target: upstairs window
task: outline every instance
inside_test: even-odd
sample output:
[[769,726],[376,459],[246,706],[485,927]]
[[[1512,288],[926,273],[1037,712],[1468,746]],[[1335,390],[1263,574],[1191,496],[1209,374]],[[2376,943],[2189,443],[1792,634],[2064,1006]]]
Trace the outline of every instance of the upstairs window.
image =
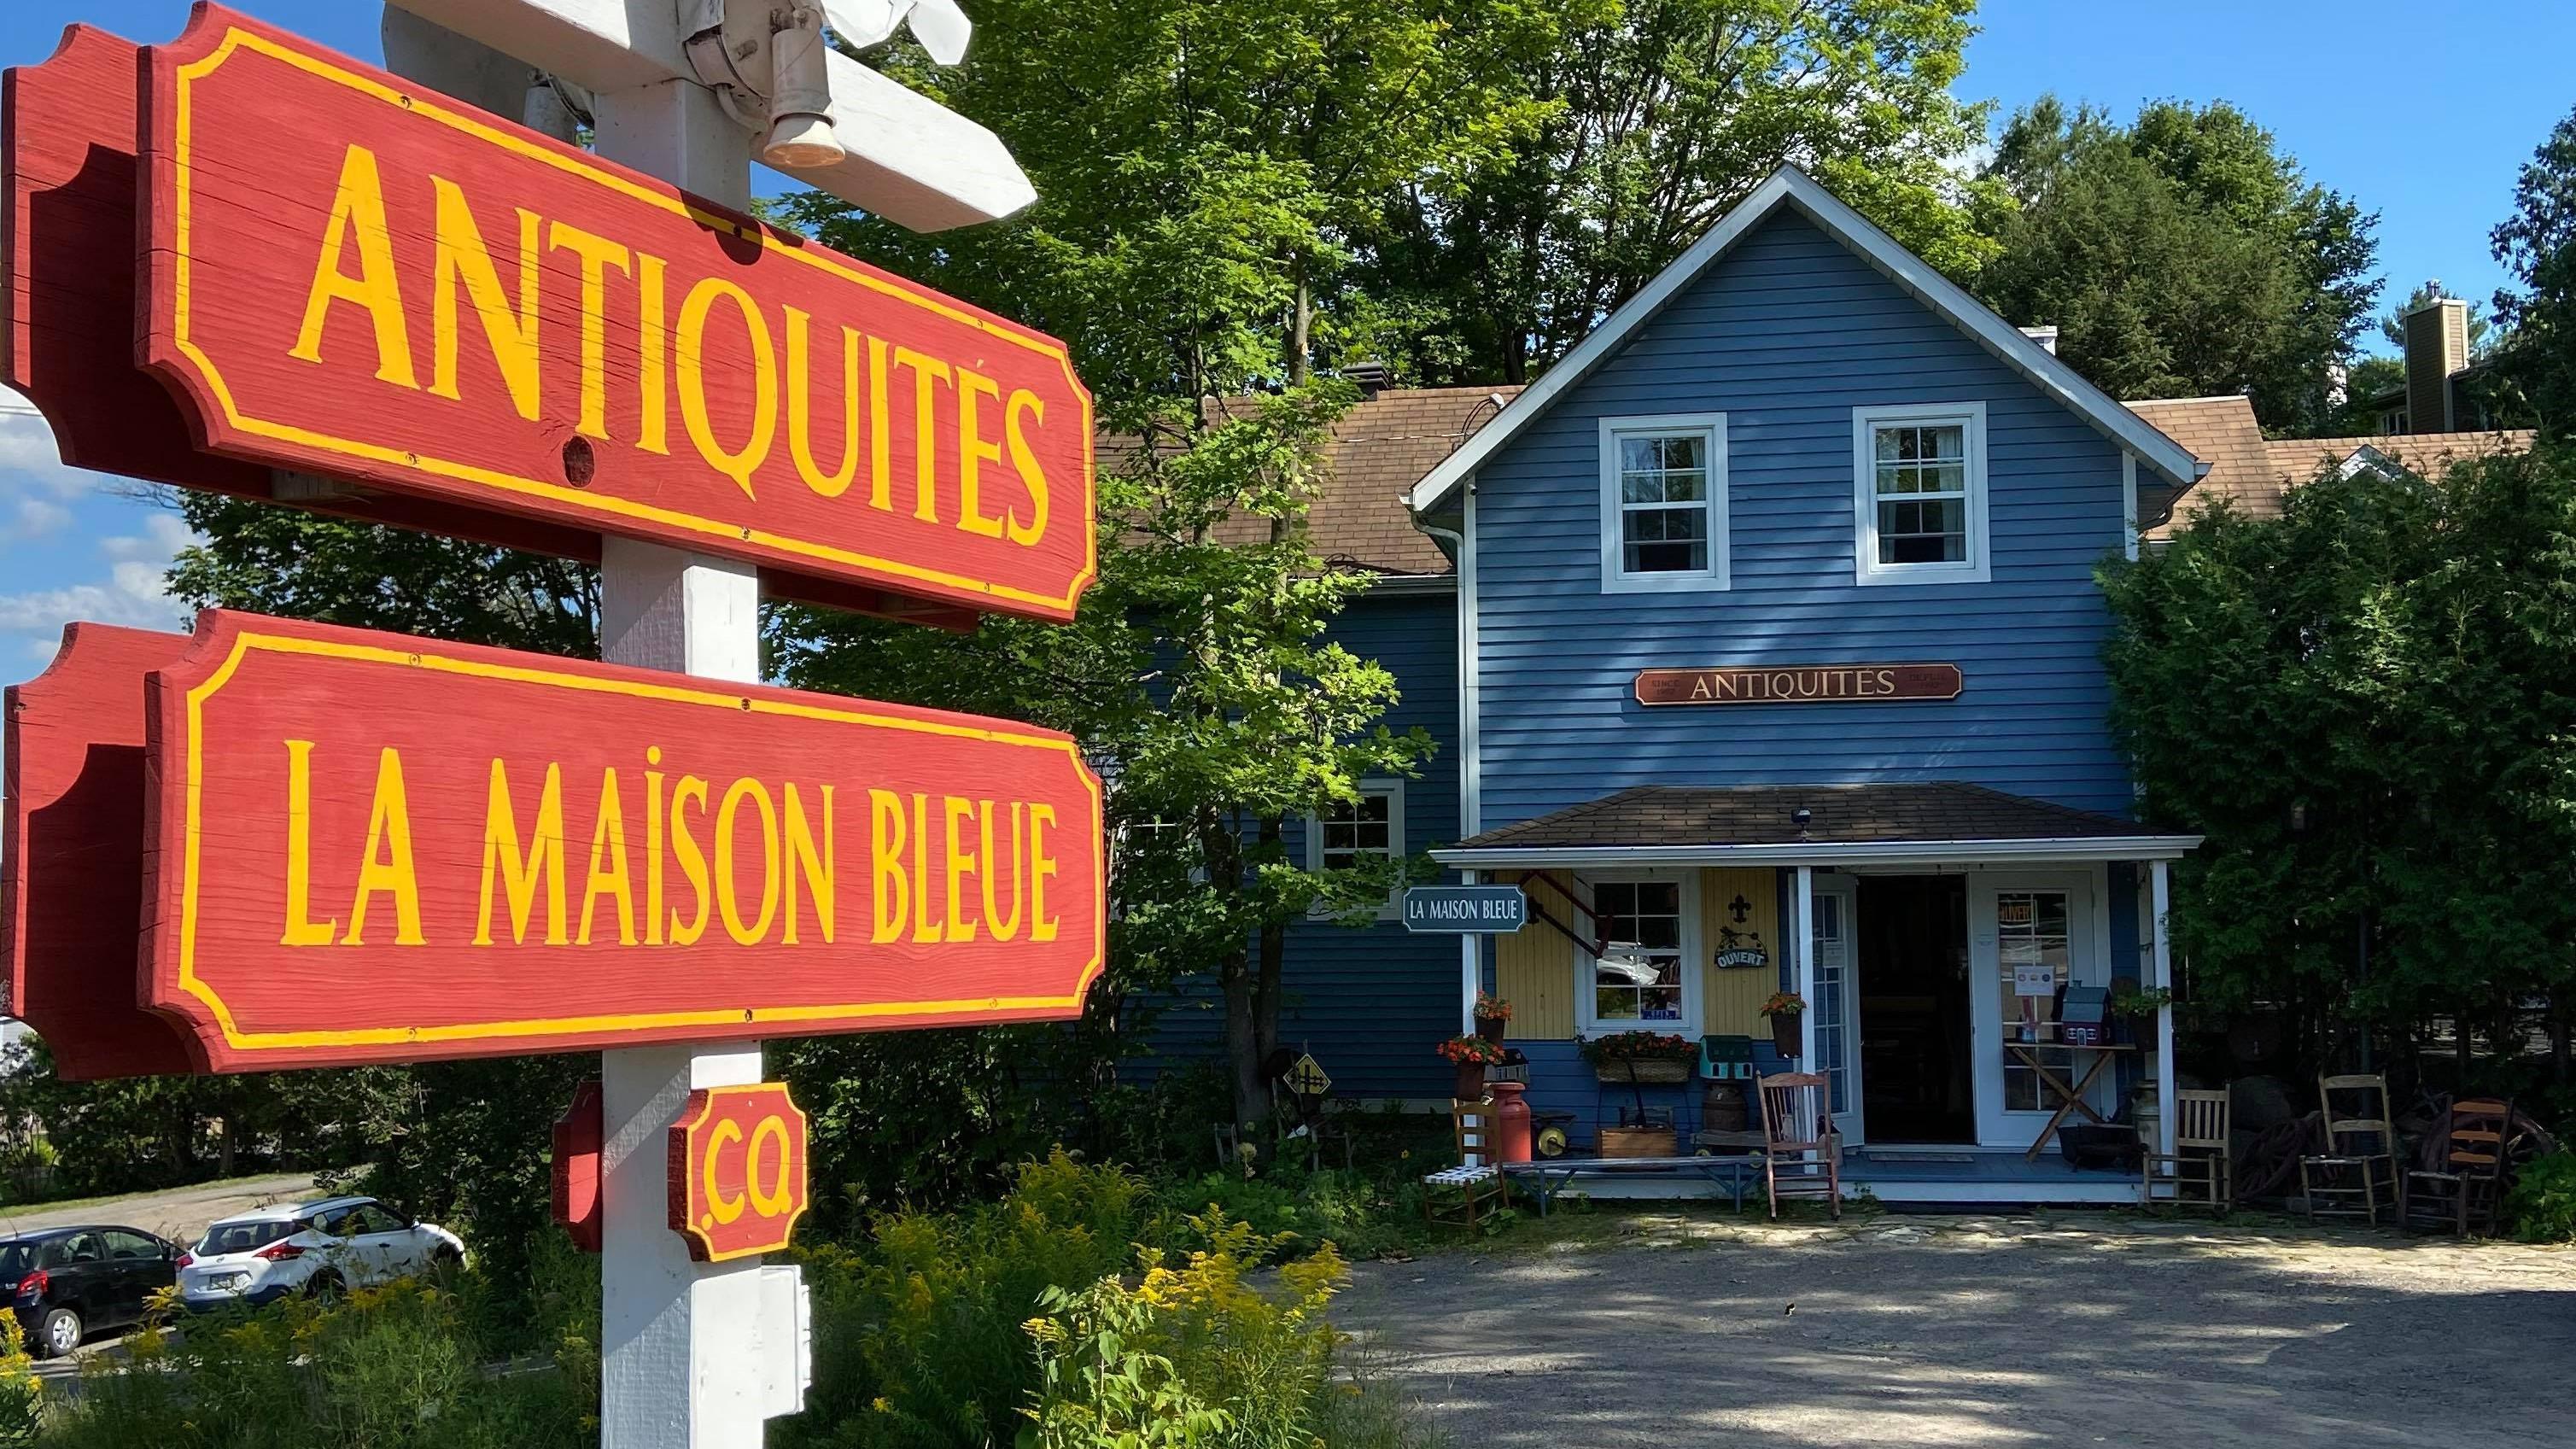
[[1856,497],[1858,507],[1857,578],[1862,584],[1965,582],[1985,581],[1989,576],[1983,404],[1930,407],[1879,407],[1854,410]]
[[1603,588],[1608,592],[1668,589],[1714,590],[1728,587],[1728,562],[1725,417],[1722,413],[1604,419],[1601,424],[1602,547]]

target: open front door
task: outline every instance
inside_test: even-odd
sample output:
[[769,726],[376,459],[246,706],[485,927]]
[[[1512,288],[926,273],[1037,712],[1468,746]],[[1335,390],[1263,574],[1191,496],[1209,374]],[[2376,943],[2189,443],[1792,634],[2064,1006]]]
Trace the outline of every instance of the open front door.
[[1847,1147],[1864,1142],[1857,977],[1853,944],[1856,897],[1850,878],[1817,876],[1813,890],[1813,940],[1815,1033],[1819,1064],[1829,1081],[1834,1122]]

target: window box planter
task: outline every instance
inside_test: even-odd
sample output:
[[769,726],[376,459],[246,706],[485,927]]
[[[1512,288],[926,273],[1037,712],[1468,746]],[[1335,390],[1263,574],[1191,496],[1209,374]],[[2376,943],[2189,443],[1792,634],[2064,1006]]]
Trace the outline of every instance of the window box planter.
[[1677,1132],[1671,1127],[1604,1127],[1599,1132],[1599,1152],[1603,1158],[1628,1158],[1672,1157],[1679,1155]]
[[1694,1065],[1688,1061],[1665,1058],[1631,1058],[1603,1059],[1595,1063],[1597,1079],[1603,1083],[1620,1085],[1657,1084],[1678,1084],[1689,1081]]

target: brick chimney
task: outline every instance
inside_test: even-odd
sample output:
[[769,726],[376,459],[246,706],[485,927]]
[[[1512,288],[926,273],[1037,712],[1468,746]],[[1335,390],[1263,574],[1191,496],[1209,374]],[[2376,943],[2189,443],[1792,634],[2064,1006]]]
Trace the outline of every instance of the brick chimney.
[[2458,298],[2437,298],[2407,313],[2403,319],[2405,376],[2409,431],[2422,433],[2458,431],[2451,379],[2468,366],[2468,303]]

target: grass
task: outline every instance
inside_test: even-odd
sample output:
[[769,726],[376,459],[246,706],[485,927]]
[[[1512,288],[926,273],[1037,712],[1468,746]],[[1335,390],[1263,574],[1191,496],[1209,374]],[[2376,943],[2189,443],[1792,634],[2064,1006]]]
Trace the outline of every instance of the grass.
[[[299,1176],[292,1173],[264,1172],[231,1178],[218,1179],[175,1187],[82,1197],[11,1203],[0,1209],[0,1231],[8,1231],[7,1223],[17,1216],[29,1214],[53,1214],[181,1193],[210,1192],[218,1193],[227,1188],[283,1177]],[[311,1174],[300,1174],[308,1184],[313,1180]]]

